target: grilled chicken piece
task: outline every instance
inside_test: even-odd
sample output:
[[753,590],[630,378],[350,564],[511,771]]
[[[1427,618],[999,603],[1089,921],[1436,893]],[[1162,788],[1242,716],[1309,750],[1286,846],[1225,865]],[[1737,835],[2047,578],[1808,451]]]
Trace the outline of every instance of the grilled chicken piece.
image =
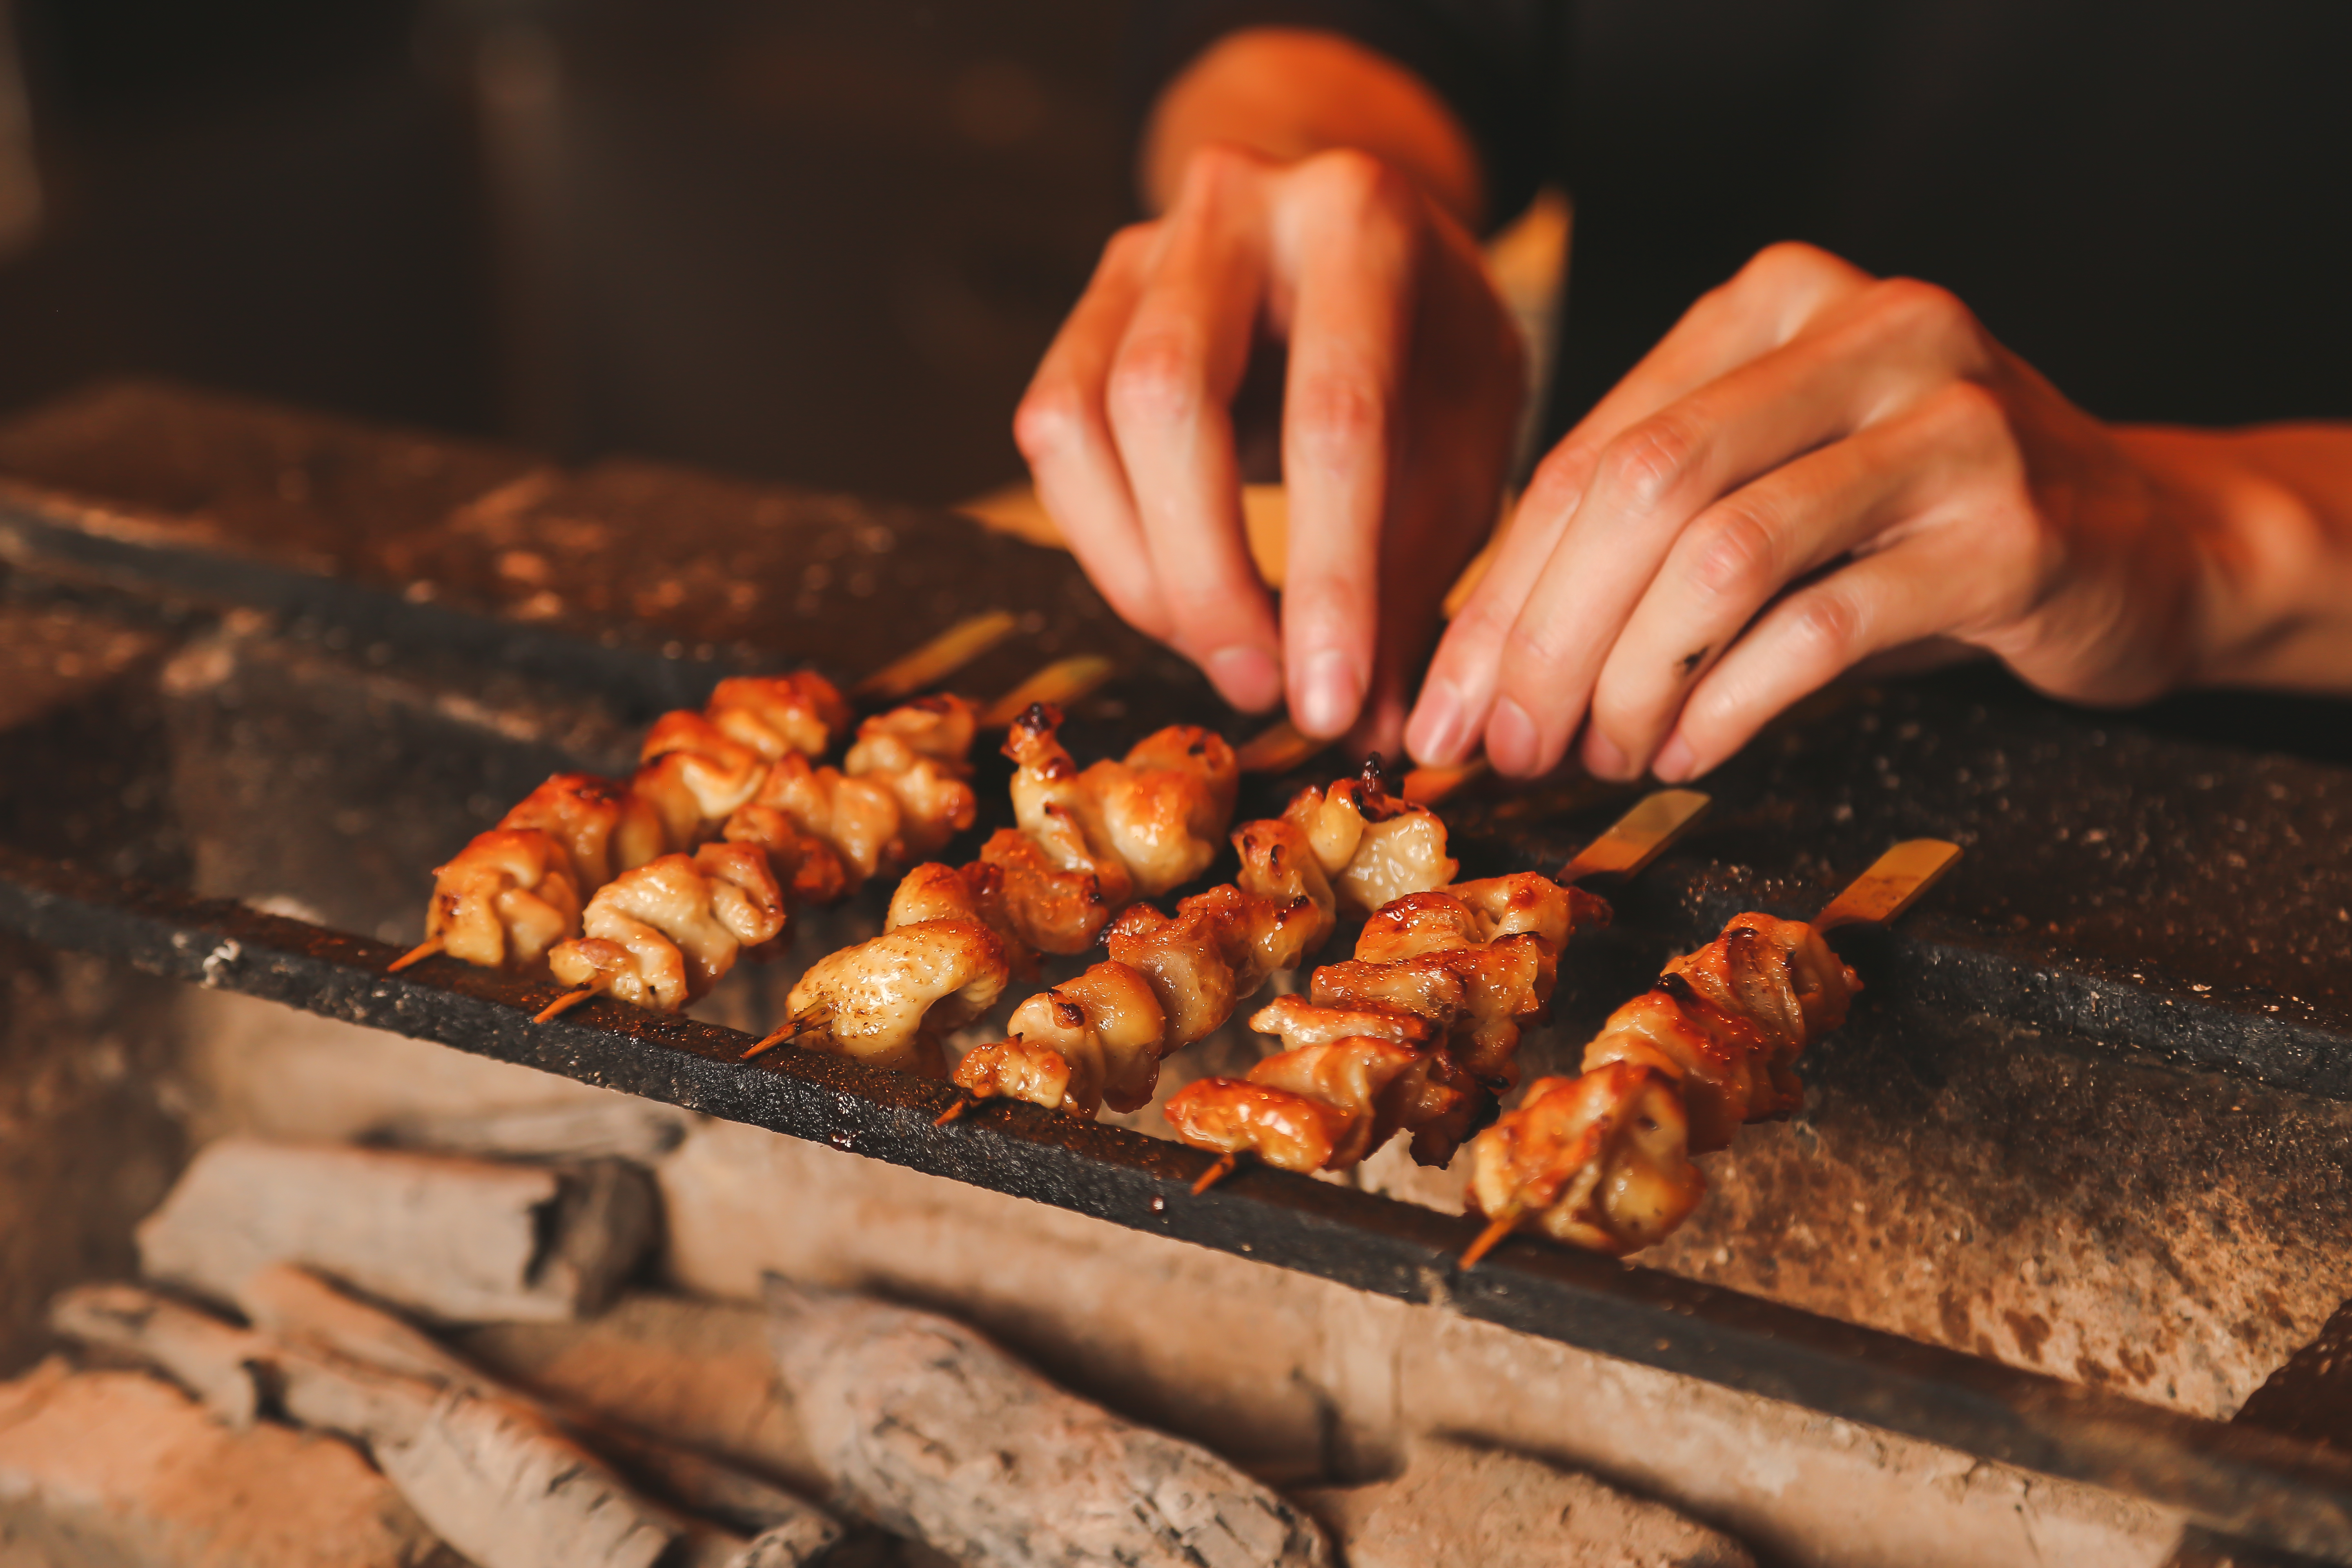
[[927,697],[865,721],[844,762],[844,771],[852,778],[871,778],[894,795],[901,811],[900,837],[908,854],[934,853],[958,833],[970,828],[976,817],[977,796],[968,782],[970,749],[977,730],[978,708],[970,700],[950,695]]
[[585,897],[614,878],[667,851],[665,823],[654,806],[623,784],[592,774],[570,773],[551,776],[506,814],[498,826],[501,828],[545,832],[566,849],[576,889]]
[[885,929],[943,919],[973,920],[986,926],[997,938],[1013,978],[1034,978],[1038,969],[1038,953],[1024,936],[1007,907],[1004,874],[999,867],[977,860],[959,868],[934,861],[917,866],[903,877],[894,893],[885,919]]
[[[852,778],[831,766],[816,766],[795,752],[772,763],[748,808],[775,812],[802,834],[815,838],[832,850],[843,868],[851,892],[873,877],[903,862],[906,848],[901,836],[903,815],[894,793],[877,778]],[[748,821],[742,831],[748,836],[756,831]]]
[[1305,830],[1288,818],[1254,820],[1236,828],[1231,837],[1241,864],[1234,884],[1244,892],[1285,905],[1306,900],[1317,909],[1319,918],[1306,944],[1310,952],[1321,947],[1336,925],[1337,896]]
[[798,1042],[808,1048],[830,1050],[875,1066],[944,1077],[940,1037],[982,1015],[994,1005],[1009,980],[1008,965],[996,937],[976,920],[938,919],[903,925],[818,961],[806,971],[789,994],[790,1015],[808,1026]]
[[782,933],[788,914],[764,855],[746,845],[705,844],[692,855],[666,855],[614,879],[592,897],[582,921],[583,936],[560,943],[549,955],[555,977],[568,984],[599,989],[635,1005],[673,1013],[704,994],[732,966],[742,948],[773,941]]
[[1405,894],[1438,889],[1452,882],[1459,863],[1447,857],[1444,825],[1432,813],[1388,793],[1377,757],[1368,761],[1360,778],[1335,782],[1326,789],[1305,788],[1287,806],[1283,818],[1297,828],[1311,847],[1342,909],[1368,913]]
[[830,681],[814,672],[803,671],[780,676],[731,678],[719,682],[706,706],[705,714],[721,732],[769,762],[794,752],[813,758],[824,755],[852,721],[849,705]]
[[[1105,1102],[1118,1111],[1134,1110],[1148,1103],[1156,1086],[1166,1019],[1145,977],[1119,963],[1097,963],[1076,978],[1031,996],[1013,1011],[1006,1041],[975,1047],[958,1066],[954,1080],[977,1099],[1004,1094],[1092,1120]],[[1058,1058],[1059,1068],[1045,1058]]]
[[1150,905],[1135,905],[1106,930],[1105,945],[1112,959],[1139,972],[1150,983],[1168,1020],[1163,1055],[1196,1042],[1223,1024],[1239,1003],[1255,993],[1275,972],[1297,966],[1320,916],[1310,902],[1276,905],[1223,885],[1180,901],[1172,917]]
[[1311,982],[1312,1000],[1337,1006],[1379,1005],[1402,1008],[1423,1016],[1444,1031],[1446,1047],[1473,1076],[1505,1089],[1517,1082],[1516,1053],[1524,1025],[1540,1018],[1549,1000],[1549,976],[1557,962],[1536,935],[1523,933],[1489,944],[1441,950],[1387,963],[1351,960],[1318,968]]
[[1059,869],[1093,874],[1111,908],[1121,908],[1133,898],[1159,896],[1199,876],[1213,861],[1237,795],[1239,771],[1230,746],[1210,731],[1176,725],[1144,738],[1119,761],[1104,760],[1081,772],[1057,738],[1062,712],[1049,704],[1034,704],[1010,729],[1003,751],[1017,765],[1012,786],[1016,822],[1041,845]]
[[1382,1100],[1407,1073],[1429,1059],[1427,1053],[1381,1038],[1353,1037],[1286,1051],[1259,1062],[1243,1079],[1213,1078],[1198,1080],[1171,1098],[1165,1112],[1183,1142],[1228,1153],[1252,1152],[1269,1164],[1294,1171],[1348,1168],[1360,1161],[1394,1125],[1392,1115],[1383,1115]]
[[1094,944],[1116,909],[1098,875],[1089,870],[1070,868],[1038,840],[1017,828],[1004,828],[992,835],[981,850],[979,862],[992,868],[1000,879],[1004,916],[1026,945],[1062,956],[1082,953]]
[[674,850],[688,852],[717,837],[726,818],[760,791],[769,763],[758,752],[726,734],[703,713],[676,710],[656,719],[640,750],[641,765],[631,784],[634,792],[652,804],[663,818],[669,845]]
[[530,972],[539,969],[551,949],[578,929],[582,905],[571,855],[556,837],[538,829],[505,827],[480,834],[447,863],[435,870],[436,887],[428,907],[427,933],[449,955],[479,966]]
[[802,829],[782,809],[754,801],[738,808],[722,826],[723,840],[761,850],[767,858],[771,871],[794,909],[838,902],[849,890],[849,874],[838,853],[825,841]]
[[1406,1009],[1381,1005],[1344,1006],[1313,1002],[1300,995],[1277,996],[1248,1021],[1253,1031],[1279,1037],[1287,1052],[1349,1038],[1372,1037],[1415,1050],[1418,1060],[1393,1082],[1381,1100],[1381,1119],[1374,1123],[1367,1153],[1400,1130],[1413,1134],[1413,1156],[1422,1163],[1442,1166],[1449,1162],[1473,1119],[1491,1103],[1491,1095],[1445,1051],[1434,1048],[1443,1034],[1429,1019]]
[[1474,1140],[1470,1204],[1477,1213],[1539,1228],[1555,1238],[1613,1256],[1622,1256],[1660,1241],[1690,1214],[1706,1192],[1705,1177],[1692,1163],[1683,1106],[1670,1078],[1646,1067],[1617,1061],[1573,1079],[1546,1077],[1530,1085],[1525,1101]]

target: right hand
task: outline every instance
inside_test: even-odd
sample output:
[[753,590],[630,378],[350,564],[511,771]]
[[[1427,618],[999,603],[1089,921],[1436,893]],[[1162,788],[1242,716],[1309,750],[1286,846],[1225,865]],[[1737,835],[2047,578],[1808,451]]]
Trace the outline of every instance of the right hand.
[[[1044,503],[1091,578],[1123,618],[1192,658],[1235,707],[1262,711],[1287,693],[1291,719],[1305,732],[1394,751],[1401,740],[1407,676],[1433,637],[1444,594],[1492,529],[1525,384],[1520,340],[1464,226],[1403,174],[1360,151],[1327,151],[1285,164],[1226,145],[1193,152],[1168,212],[1117,234],[1022,401],[1013,428]],[[1287,347],[1281,437],[1290,531],[1280,619],[1246,548],[1232,404],[1261,336]]]

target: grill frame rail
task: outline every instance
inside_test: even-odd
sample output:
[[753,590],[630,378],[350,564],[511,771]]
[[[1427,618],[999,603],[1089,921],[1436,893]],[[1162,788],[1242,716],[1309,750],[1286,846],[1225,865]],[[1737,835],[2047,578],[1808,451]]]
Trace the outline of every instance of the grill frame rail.
[[1296,1271],[1950,1447],[1989,1460],[2179,1508],[2208,1531],[2327,1561],[2352,1563],[2352,1454],[2252,1428],[2189,1416],[2109,1393],[1531,1237],[1514,1238],[1470,1273],[1454,1265],[1478,1223],[1276,1170],[1247,1168],[1199,1197],[1188,1190],[1211,1156],[1126,1130],[1077,1121],[1018,1102],[992,1101],[941,1128],[933,1122],[954,1097],[949,1087],[795,1048],[740,1061],[751,1036],[600,1000],[541,1026],[529,1021],[554,988],[439,958],[389,975],[398,947],[0,847],[0,927],[38,943],[110,958],[165,977],[252,996],[648,1098]]

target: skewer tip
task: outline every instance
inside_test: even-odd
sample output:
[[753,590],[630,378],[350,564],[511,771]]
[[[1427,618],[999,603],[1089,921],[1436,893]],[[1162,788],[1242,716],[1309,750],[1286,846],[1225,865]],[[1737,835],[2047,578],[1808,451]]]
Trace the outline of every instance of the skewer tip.
[[432,936],[392,962],[386,968],[386,973],[398,973],[444,951],[443,939]]
[[559,996],[533,1016],[532,1023],[544,1023],[558,1016],[586,1001],[596,994],[595,987],[581,987]]
[[1520,1216],[1516,1211],[1507,1210],[1493,1218],[1480,1234],[1464,1252],[1458,1267],[1465,1271],[1472,1268],[1516,1229]]
[[1233,1172],[1237,1165],[1237,1155],[1227,1153],[1221,1157],[1192,1184],[1191,1191],[1194,1196],[1203,1194]]
[[960,1095],[949,1107],[935,1119],[934,1126],[943,1127],[958,1120],[974,1102],[968,1097]]

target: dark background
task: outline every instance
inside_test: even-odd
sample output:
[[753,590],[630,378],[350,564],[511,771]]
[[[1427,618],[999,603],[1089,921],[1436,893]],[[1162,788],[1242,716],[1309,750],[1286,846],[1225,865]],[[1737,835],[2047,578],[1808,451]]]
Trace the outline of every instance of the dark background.
[[15,0],[45,212],[32,245],[0,264],[0,408],[15,409],[104,373],[158,373],[325,409],[524,442],[575,459],[621,450],[916,501],[957,500],[1020,476],[1007,426],[1018,391],[1129,199],[1120,74],[1123,6],[1102,0],[572,0],[562,5],[441,0]]

